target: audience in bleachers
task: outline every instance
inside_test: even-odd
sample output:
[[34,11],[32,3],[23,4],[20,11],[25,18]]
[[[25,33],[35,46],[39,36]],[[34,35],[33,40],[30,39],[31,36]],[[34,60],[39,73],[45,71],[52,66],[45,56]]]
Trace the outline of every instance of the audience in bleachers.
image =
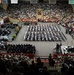
[[0,41],[10,41],[14,40],[14,37],[16,37],[18,33],[22,26],[18,24],[8,23],[9,24],[6,23],[4,24],[2,24],[0,30]]
[[[4,10],[0,8],[0,16],[2,17],[10,15],[11,17],[16,18],[20,18],[21,20],[25,18],[29,19],[29,20],[33,18],[34,19],[36,20],[37,16],[37,9],[42,9],[43,11],[42,10],[43,14],[42,20],[47,21],[49,20],[53,22],[58,22],[60,25],[60,23],[65,26],[68,25],[72,26],[71,27],[71,29],[69,29],[69,27],[66,29],[69,30],[71,31],[69,31],[71,36],[74,38],[74,24],[73,26],[74,22],[74,18],[73,20],[74,16],[74,14],[73,14],[71,5],[59,3],[60,4],[51,5],[47,3],[42,3],[44,4],[38,3],[35,5],[34,5],[27,3],[21,2],[16,5],[10,5],[7,11],[4,11]],[[62,4],[62,8],[61,6]]]
[[73,72],[74,68],[74,58],[72,57],[65,57],[64,61],[62,63],[62,68],[61,69],[62,75],[69,75],[74,74],[74,70]]
[[[38,10],[39,8],[43,10],[42,13],[43,11],[43,16],[41,21],[43,22],[44,20],[44,22],[49,20],[53,22],[58,22],[59,24],[61,20],[63,26],[63,23],[66,27],[66,23],[68,26],[68,23],[71,27],[70,31],[71,30],[70,36],[71,35],[74,39],[74,29],[73,31],[74,27],[71,26],[74,24],[73,21],[74,15],[73,15],[71,6],[67,4],[63,4],[63,5],[61,4],[51,5],[47,3],[42,4],[42,5],[38,3],[38,4],[35,5],[27,4],[19,3],[18,6],[14,5],[10,5],[12,6],[9,8],[11,10],[10,13],[15,15],[16,16],[18,17],[16,18],[22,18],[20,19],[27,18],[31,18],[29,19],[33,18],[36,19],[37,17],[36,18],[37,14],[36,16],[37,12],[37,8]],[[69,29],[68,31],[70,32]],[[22,4],[22,6],[20,5]],[[60,6],[62,5],[62,7]],[[55,10],[54,8],[55,6]],[[12,12],[14,13],[11,13]]]
[[[37,3],[36,5],[32,5],[28,3],[21,2],[16,5],[10,5],[7,11],[4,11],[4,10],[0,8],[0,13],[1,17],[8,16],[9,15],[13,17],[22,19],[25,18],[32,18],[36,19],[37,9],[42,9],[43,11],[43,19],[48,18],[46,19],[51,19],[49,18],[54,19],[56,18],[58,21],[64,20],[65,22],[69,22],[69,20],[72,19],[72,20],[73,22],[73,18],[72,8],[70,5],[66,4],[58,3],[60,4],[51,5],[48,3],[41,3],[43,4]],[[62,4],[62,8],[61,6]],[[71,18],[71,15],[72,17],[72,18]]]
[[3,18],[8,16],[8,15],[7,11],[3,10],[0,6],[0,17]]
[[28,74],[35,75],[50,75],[48,70],[46,66],[43,66],[45,65],[41,62],[40,58],[37,58],[36,64],[33,60],[29,59],[30,58],[23,55],[24,54],[19,55],[15,55],[11,54],[12,55],[1,55],[0,58],[0,73],[4,75],[30,75]]
[[[43,10],[43,20],[46,17],[46,18],[52,18],[55,19],[56,18],[57,20],[61,20],[65,15],[66,12],[72,12],[70,11],[71,10],[71,7],[68,5],[66,4],[65,5],[62,5],[62,7],[61,7],[61,4],[57,4],[57,5],[50,5],[51,4],[45,3],[41,5],[41,4],[38,3],[38,4],[35,5],[27,4],[25,3],[25,4],[24,3],[19,3],[18,5],[11,5],[9,9],[11,10],[9,11],[11,14],[14,14],[16,16],[20,18],[35,18],[36,19],[36,13],[37,13],[37,9],[41,8]],[[65,7],[65,9],[63,9]],[[69,8],[67,9],[67,7]],[[55,6],[55,9],[54,9]],[[15,7],[17,7],[15,8]],[[28,7],[30,7],[28,8]],[[25,7],[25,8],[24,7]],[[58,8],[58,9],[57,9]],[[50,9],[50,10],[49,9]],[[70,9],[70,10],[69,9]],[[11,12],[12,12],[12,13]],[[69,13],[68,14],[69,14]],[[18,15],[18,16],[17,16]]]
[[[52,18],[50,19],[55,19],[56,17],[56,20],[60,21],[61,20],[65,17],[66,17],[71,14],[72,10],[71,6],[67,4],[61,4],[62,3],[59,4],[51,5],[47,3],[41,3],[43,4],[37,3],[36,5],[32,5],[28,3],[21,2],[16,5],[10,5],[8,9],[8,10],[3,12],[2,8],[0,14],[1,12],[1,17],[3,14],[3,17],[5,13],[5,15],[9,15],[15,18],[21,18],[19,19],[28,18],[32,18],[36,19],[37,14],[36,16],[37,13],[37,9],[42,9],[43,11],[43,19],[47,19],[45,18],[49,19]],[[62,7],[60,6],[62,5]],[[54,10],[54,8],[55,8],[55,9]],[[64,8],[64,9],[63,10],[63,8]],[[67,10],[67,8],[68,8],[68,9]],[[66,15],[66,13],[67,13],[67,14]]]
[[66,27],[66,34],[70,34],[74,40],[74,24],[73,26],[74,23],[71,24],[70,22],[68,27],[68,24]]
[[[72,9],[70,5],[65,4],[61,4],[51,5],[47,3],[41,4],[39,4],[39,3],[35,5],[20,3],[16,5],[10,5],[10,6],[7,11],[4,11],[4,10],[0,8],[0,17],[3,18],[7,16],[9,16],[13,18],[20,18],[21,20],[25,18],[30,19],[34,18],[35,20],[36,18],[37,9],[42,9],[43,15],[42,20],[39,20],[43,22],[50,20],[49,21],[53,22],[57,22],[58,24],[63,25],[66,29],[66,33],[70,34],[74,39],[74,13],[72,13]],[[33,61],[28,57],[22,54],[18,55],[14,54],[7,54],[9,55],[3,54],[5,55],[0,55],[0,75],[31,75],[29,74],[36,75],[50,75],[50,74],[46,66],[45,67],[43,62],[41,62],[40,58],[37,58],[36,64],[34,61]],[[51,26],[47,25],[46,26],[42,25],[43,26],[37,25],[39,26],[29,26],[28,31],[27,33],[26,31],[26,35],[25,39],[30,41],[30,40],[34,41],[36,40],[41,41],[39,40],[44,41],[45,39],[45,41],[49,40],[49,41],[53,40],[54,41],[58,41],[65,40],[65,37],[62,32],[61,32],[59,27],[55,25],[56,26],[50,25]],[[61,72],[61,75],[73,75],[74,73],[74,57],[69,57],[71,56],[64,57],[60,56],[55,59],[50,55],[48,61],[49,59],[49,67],[54,67],[55,65],[57,66],[58,64],[61,68],[59,72]],[[9,44],[7,45],[0,45],[0,49],[4,51],[4,50],[8,52],[6,53],[34,53],[35,55],[36,50],[35,46],[28,44],[20,44],[12,45],[14,44]],[[0,35],[8,35],[12,32],[8,29],[0,29]],[[0,27],[3,28],[5,27],[8,28],[15,28],[16,25],[10,24],[5,24]],[[71,49],[73,53],[74,48],[72,49]],[[70,51],[70,50],[69,48],[68,51]]]
[[5,29],[10,28],[15,28],[15,27],[20,25],[16,24],[10,23],[8,24],[3,24],[2,23],[1,28],[7,28]]
[[74,14],[73,13],[69,15],[64,18],[63,19],[60,23],[60,25],[64,26],[66,29],[66,34],[70,34],[74,40]]
[[34,60],[35,59],[31,59],[23,54],[24,53],[19,54],[15,55],[17,54],[0,54],[0,65],[1,69],[0,67],[0,73],[4,75],[17,75],[15,74],[20,75],[30,75],[28,74],[37,75],[53,75],[49,73],[51,72],[48,70],[51,66],[52,68],[55,67],[55,70],[59,65],[59,71],[57,72],[61,74],[58,74],[58,75],[62,74],[60,75],[69,75],[74,74],[74,70],[73,72],[74,68],[74,57],[70,56],[60,56],[60,59],[59,56],[56,58],[54,58],[50,53],[48,60],[49,60],[48,64],[49,62],[49,67],[46,67],[43,62],[42,62],[40,57],[39,57]]

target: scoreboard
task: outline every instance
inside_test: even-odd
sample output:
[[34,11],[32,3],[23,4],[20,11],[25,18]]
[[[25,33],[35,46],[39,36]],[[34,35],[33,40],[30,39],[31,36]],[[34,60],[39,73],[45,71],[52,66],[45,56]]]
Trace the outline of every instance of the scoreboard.
[[69,4],[74,4],[74,0],[69,0]]
[[18,2],[18,0],[11,0],[11,4],[17,4]]
[[3,4],[8,4],[9,1],[12,3],[10,4],[17,4],[18,2],[18,0],[5,0],[0,0],[0,3]]

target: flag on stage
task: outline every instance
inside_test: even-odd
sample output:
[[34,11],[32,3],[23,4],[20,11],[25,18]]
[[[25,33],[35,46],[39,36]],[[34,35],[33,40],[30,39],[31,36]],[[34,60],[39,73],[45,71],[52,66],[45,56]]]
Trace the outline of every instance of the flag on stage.
[[11,4],[18,4],[18,0],[11,0]]

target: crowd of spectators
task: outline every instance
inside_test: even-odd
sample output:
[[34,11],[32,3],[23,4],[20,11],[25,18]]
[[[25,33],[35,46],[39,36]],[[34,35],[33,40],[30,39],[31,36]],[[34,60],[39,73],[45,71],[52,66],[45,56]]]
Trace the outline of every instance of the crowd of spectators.
[[46,66],[43,65],[45,64],[41,62],[40,58],[37,58],[35,63],[34,60],[29,58],[29,57],[22,55],[24,54],[18,55],[10,54],[12,55],[8,54],[10,55],[1,55],[0,58],[0,75],[30,75],[28,74],[35,75],[50,75],[48,70]]
[[[55,19],[59,21],[64,20],[65,21],[66,19],[67,23],[71,18],[70,19],[71,14],[73,17],[72,9],[71,5],[59,3],[60,4],[51,5],[48,3],[41,3],[43,4],[39,3],[33,5],[29,3],[19,2],[21,3],[19,3],[16,5],[12,4],[11,6],[10,4],[7,11],[4,11],[4,10],[0,8],[0,13],[1,17],[5,16],[9,16],[10,14],[11,17],[23,19],[24,18],[32,18],[36,19],[37,17],[37,9],[42,9],[43,15],[42,19],[47,19],[45,18],[49,19],[47,18],[51,19],[49,18],[54,19]],[[61,6],[62,4],[62,8]]]
[[49,58],[49,67],[58,67],[59,65],[58,74],[59,75],[69,75],[74,74],[74,56],[66,55],[58,55],[55,59],[50,53]]
[[48,67],[44,65],[44,62],[42,62],[40,57],[39,57],[34,60],[35,59],[31,59],[23,54],[22,52],[20,55],[12,54],[0,54],[0,75],[30,75],[28,74],[37,75],[52,75],[49,70],[48,68],[53,67],[55,67],[55,70],[59,65],[58,74],[59,75],[69,75],[74,74],[74,70],[73,72],[74,68],[74,58],[71,56],[58,56],[56,59],[54,58],[53,57],[50,53],[49,57],[48,61],[49,59],[48,63],[49,61],[49,66]]
[[0,37],[2,35],[3,36],[8,35],[12,32],[9,30],[3,29],[5,30],[0,29]]
[[8,23],[4,24],[3,23],[0,27],[0,41],[10,41],[14,40],[14,39],[17,35],[22,26],[18,24]]
[[8,15],[7,11],[6,11],[0,7],[0,17],[3,18],[7,16]]
[[8,16],[12,16],[10,17],[21,19],[21,20],[25,18],[29,19],[29,20],[33,18],[34,19],[36,20],[37,16],[37,9],[42,9],[43,14],[42,19],[41,21],[44,22],[42,20],[48,21],[48,20],[52,21],[51,20],[54,22],[58,22],[58,24],[60,24],[66,27],[66,31],[70,32],[70,34],[74,39],[74,14],[73,14],[71,5],[66,4],[58,3],[54,5],[51,5],[47,3],[42,3],[44,4],[38,3],[33,5],[29,3],[19,2],[21,3],[19,3],[16,5],[12,4],[11,6],[10,4],[7,11],[4,11],[4,10],[0,8],[0,15],[1,17]]
[[35,26],[32,25],[28,26],[27,32],[26,33],[26,37],[25,35],[24,40],[31,41],[65,41],[66,39],[65,35],[63,33],[59,27],[58,25],[52,24],[44,24],[40,25],[35,25],[37,26],[33,25]]
[[[22,54],[19,55],[15,55],[15,54],[2,54],[2,55],[0,55],[0,67],[2,67],[0,68],[0,75],[24,75],[24,74],[26,71],[29,71],[28,66],[30,65],[31,62],[31,59],[28,57]],[[27,68],[28,70],[26,70]],[[25,67],[26,67],[26,68]],[[26,70],[26,71],[25,71]]]
[[66,26],[66,34],[70,34],[74,40],[74,24],[72,25],[71,23],[69,28],[69,26]]
[[[18,18],[35,18],[36,19],[36,16],[37,16],[36,14],[37,14],[37,9],[42,9],[43,10],[43,19],[45,19],[45,18],[53,18],[54,20],[56,18],[57,20],[60,20],[67,15],[65,13],[68,13],[69,14],[71,11],[70,10],[71,10],[71,7],[69,5],[65,4],[65,5],[62,5],[62,4],[51,5],[47,3],[44,3],[44,4],[40,4],[39,3],[35,5],[27,4],[26,3],[25,4],[24,3],[20,3],[18,5],[12,5],[9,7],[9,11],[10,13],[13,14],[12,16],[14,16],[15,15],[16,17],[18,17]],[[61,5],[62,5],[62,8]],[[67,12],[67,11],[69,11]],[[65,7],[65,8],[64,7]],[[55,9],[54,8],[55,8]],[[64,9],[63,8],[64,8]],[[67,9],[68,8],[68,9]],[[12,13],[11,12],[12,12]]]
[[74,61],[72,57],[68,57],[64,56],[59,58],[58,56],[55,60],[50,53],[49,57],[48,61],[49,59],[49,67],[45,66],[43,62],[42,62],[40,57],[36,58],[34,62],[34,59],[30,59],[30,58],[21,53],[20,55],[10,54],[4,54],[0,55],[0,65],[1,69],[0,67],[0,73],[3,75],[29,75],[30,74],[35,75],[33,74],[38,75],[53,75],[49,73],[51,72],[49,72],[48,68],[56,66],[55,67],[55,68],[59,66],[60,67],[62,68],[59,68],[58,73],[58,75],[67,75],[74,74],[73,70],[74,68]]
[[10,23],[5,24],[7,23],[3,24],[2,23],[1,28],[7,28],[5,29],[10,28],[15,28],[15,27],[20,25],[16,24]]
[[73,56],[71,57],[65,57],[64,61],[62,63],[61,71],[62,75],[69,75],[74,74],[74,60]]
[[67,15],[69,16],[64,17],[62,21],[58,22],[63,26],[64,26],[66,30],[66,34],[70,34],[74,40],[74,14],[73,13],[71,14]]
[[[43,16],[42,20],[46,19],[50,19],[51,17],[51,20],[56,18],[56,19],[58,23],[59,24],[63,25],[66,29],[66,33],[69,33],[73,38],[74,36],[74,14],[72,13],[72,9],[70,5],[64,4],[49,5],[48,3],[40,4],[39,3],[35,5],[28,4],[24,3],[20,3],[16,5],[10,5],[10,6],[7,11],[4,11],[4,10],[0,8],[0,17],[2,17],[2,18],[9,15],[14,18],[21,18],[19,19],[27,18],[31,18],[29,19],[33,18],[36,19],[37,8],[38,9],[42,9],[43,11]],[[0,75],[30,75],[28,74],[37,75],[50,75],[46,66],[43,65],[45,64],[41,62],[40,58],[37,59],[36,64],[33,60],[31,63],[29,57],[24,56],[23,54],[21,55],[17,55],[13,54],[7,55],[3,54],[5,55],[0,55]],[[29,26],[29,31],[28,29],[27,35],[30,39],[31,37],[34,41],[36,36],[36,39],[38,35],[38,39],[39,37],[41,41],[40,35],[43,38],[47,38],[46,35],[47,37],[48,33],[50,38],[51,38],[50,35],[51,34],[52,35],[54,34],[55,36],[52,36],[57,38],[58,35],[60,39],[60,37],[58,33],[57,35],[55,32],[58,31],[57,33],[61,32],[60,31],[60,29],[55,25],[56,26],[51,25],[53,26],[45,25],[47,26],[41,25],[44,27],[42,27],[38,25],[39,26]],[[56,65],[56,61],[50,54],[48,61],[49,59],[49,68],[50,66],[52,67],[56,66],[60,64],[61,68],[59,71],[60,74],[60,71],[62,75],[69,75],[74,74],[74,59],[72,55],[72,57],[70,56],[64,57],[60,56],[57,58],[56,58],[58,63]],[[36,51],[35,46],[33,46],[29,44],[17,44],[15,45],[9,44],[7,45],[2,45],[0,49],[2,50],[2,49],[7,51],[9,53],[34,53],[34,55]],[[8,30],[2,30],[1,28],[0,33],[2,35],[8,34],[11,32]],[[9,25],[2,25],[3,28],[3,26],[7,28],[11,27],[14,28],[14,25],[13,24]],[[52,32],[49,34],[49,31]],[[54,32],[52,31],[56,31]],[[33,37],[34,35],[35,37]]]

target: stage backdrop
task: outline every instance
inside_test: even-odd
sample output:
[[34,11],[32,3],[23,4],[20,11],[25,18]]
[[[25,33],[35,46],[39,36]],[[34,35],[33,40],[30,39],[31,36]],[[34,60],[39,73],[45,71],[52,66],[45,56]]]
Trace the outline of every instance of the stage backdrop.
[[41,19],[43,15],[43,10],[41,9],[37,9],[37,19]]

